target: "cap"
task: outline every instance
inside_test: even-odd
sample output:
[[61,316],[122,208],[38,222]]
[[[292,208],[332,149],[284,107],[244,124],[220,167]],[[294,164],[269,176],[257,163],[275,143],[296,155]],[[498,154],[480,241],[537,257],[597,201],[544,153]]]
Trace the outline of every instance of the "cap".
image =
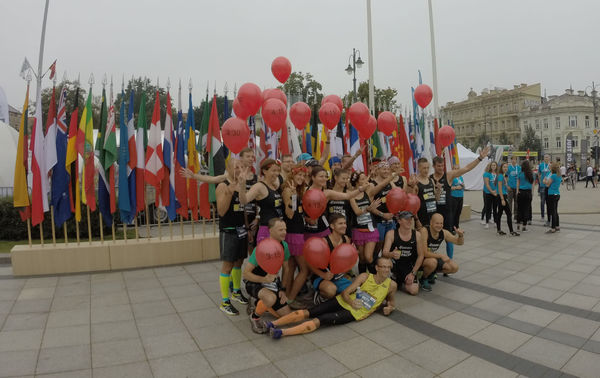
[[305,162],[305,166],[308,167],[310,167],[319,166],[319,162],[315,159],[313,158],[311,158]]
[[389,164],[400,163],[400,161],[398,157],[394,156],[393,156],[389,158],[388,161]]
[[312,158],[311,154],[307,153],[302,153],[299,157],[298,155],[297,161],[300,162],[312,159]]
[[413,217],[413,214],[409,211],[401,211],[397,216],[398,219],[409,219]]
[[336,163],[341,163],[341,159],[339,157],[335,156],[331,158],[330,159],[329,161],[330,165]]

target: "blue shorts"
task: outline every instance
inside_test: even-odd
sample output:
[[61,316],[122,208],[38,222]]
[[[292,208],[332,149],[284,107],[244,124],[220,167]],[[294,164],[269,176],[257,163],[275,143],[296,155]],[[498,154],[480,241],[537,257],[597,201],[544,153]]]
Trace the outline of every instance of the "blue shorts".
[[385,236],[387,232],[387,231],[396,229],[396,224],[394,220],[390,220],[392,221],[388,221],[382,222],[377,224],[377,229],[379,233],[379,241],[381,242],[385,240]]
[[[352,282],[346,278],[344,277],[343,277],[331,282],[336,285],[337,291],[336,289],[336,294],[340,294],[342,292],[348,287],[350,286]],[[317,277],[313,282],[313,287],[315,291],[319,291],[319,287],[320,283],[324,280],[320,277]]]

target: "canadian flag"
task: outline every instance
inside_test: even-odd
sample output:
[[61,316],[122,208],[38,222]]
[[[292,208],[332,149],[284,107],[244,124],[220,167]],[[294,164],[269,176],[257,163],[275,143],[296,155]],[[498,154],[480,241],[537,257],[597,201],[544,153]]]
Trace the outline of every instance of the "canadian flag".
[[164,175],[164,167],[161,135],[160,106],[159,93],[156,91],[155,101],[151,125],[148,134],[148,143],[146,151],[145,166],[145,182],[153,186],[156,191],[156,205],[158,206],[160,201],[161,185]]

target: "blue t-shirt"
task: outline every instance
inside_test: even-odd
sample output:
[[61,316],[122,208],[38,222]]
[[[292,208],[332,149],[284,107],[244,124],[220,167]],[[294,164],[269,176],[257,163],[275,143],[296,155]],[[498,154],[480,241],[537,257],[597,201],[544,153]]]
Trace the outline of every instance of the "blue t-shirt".
[[544,188],[547,186],[542,181],[550,175],[550,168],[548,163],[543,162],[538,165],[539,183],[539,187]]
[[517,179],[518,176],[521,171],[521,167],[519,165],[515,165],[515,166],[510,165],[509,164],[507,173],[508,177],[508,186],[513,189],[516,189]]
[[502,187],[502,194],[505,195],[507,194],[507,187],[505,178],[503,174],[499,174],[497,180],[497,184],[498,188]]
[[562,177],[559,175],[552,173],[549,178],[553,182],[549,185],[548,190],[548,194],[551,195],[559,195],[560,193],[559,189],[562,181]]
[[[460,198],[464,197],[464,189],[460,189],[456,190],[453,189],[451,192],[451,196],[454,197]],[[464,181],[462,176],[460,176],[454,178],[451,186],[457,186],[461,185],[464,186]]]
[[487,188],[485,184],[485,178],[487,177],[489,180],[489,184],[490,188],[494,191],[497,191],[496,182],[496,177],[497,175],[495,173],[485,172],[483,176],[484,180],[484,185],[483,189],[484,193],[491,194],[491,193]]
[[519,184],[519,189],[529,189],[529,191],[532,187],[532,183],[528,182],[523,172],[521,171],[518,176]]

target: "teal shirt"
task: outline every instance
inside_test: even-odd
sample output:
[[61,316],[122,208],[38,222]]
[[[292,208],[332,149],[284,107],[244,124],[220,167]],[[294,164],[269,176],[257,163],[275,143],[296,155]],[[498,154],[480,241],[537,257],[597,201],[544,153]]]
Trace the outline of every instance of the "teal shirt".
[[521,167],[518,165],[514,165],[509,164],[507,173],[508,177],[508,186],[513,189],[516,189],[517,178],[519,174],[521,171]]
[[553,182],[549,185],[548,190],[548,194],[551,195],[559,195],[560,193],[560,186],[562,181],[562,177],[559,175],[552,173],[549,178]]
[[[256,249],[255,247],[251,255],[248,259],[248,262],[252,264],[256,267],[259,266],[259,265],[256,258]],[[288,244],[284,241],[281,242],[284,250],[284,261],[288,261],[290,254],[288,246]]]
[[507,181],[504,176],[503,174],[499,175],[498,174],[497,183],[498,188],[502,187],[502,194],[505,195],[507,194],[507,187],[506,183]]
[[[462,185],[464,188],[464,180],[462,176],[460,176],[454,178],[451,186],[457,186]],[[460,198],[464,197],[464,189],[454,190],[454,188],[451,192],[451,196],[454,197]]]
[[519,184],[519,189],[529,189],[529,191],[532,187],[532,183],[528,182],[523,172],[520,172],[518,176]]
[[497,175],[495,173],[485,172],[483,176],[484,178],[484,188],[483,186],[484,193],[491,194],[491,193],[487,188],[485,184],[485,178],[487,177],[489,180],[489,184],[490,188],[494,191],[497,191],[496,182],[496,177]]
[[550,175],[550,168],[548,163],[543,162],[541,163],[540,163],[538,167],[539,181],[539,185],[541,188],[545,188],[547,186],[542,181]]

